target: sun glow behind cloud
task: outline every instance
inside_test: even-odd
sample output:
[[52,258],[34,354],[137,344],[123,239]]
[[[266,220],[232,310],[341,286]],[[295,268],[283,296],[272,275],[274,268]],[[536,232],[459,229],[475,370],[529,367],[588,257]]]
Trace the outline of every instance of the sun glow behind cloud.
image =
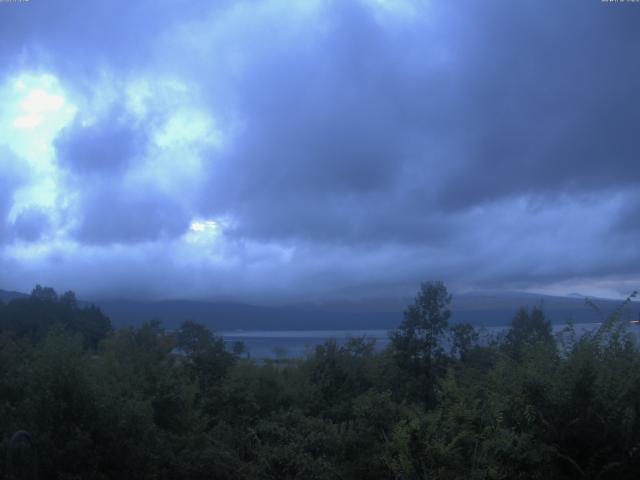
[[23,114],[14,120],[14,126],[19,129],[24,128],[35,128],[41,124],[44,118],[47,113],[53,113],[61,109],[65,104],[65,100],[63,96],[59,95],[52,95],[41,89],[35,89],[30,91],[20,105]]
[[212,231],[216,231],[218,228],[218,223],[212,220],[207,220],[205,221],[193,221],[190,226],[190,230],[193,232],[199,233]]
[[60,200],[59,179],[59,170],[56,163],[53,141],[58,134],[73,118],[76,113],[76,107],[67,100],[65,92],[57,77],[49,74],[24,72],[5,81],[0,87],[0,103],[3,107],[0,117],[0,144],[4,144],[15,153],[18,162],[22,162],[29,179],[15,194],[10,216],[11,221],[23,210],[30,207],[39,207],[52,210]]

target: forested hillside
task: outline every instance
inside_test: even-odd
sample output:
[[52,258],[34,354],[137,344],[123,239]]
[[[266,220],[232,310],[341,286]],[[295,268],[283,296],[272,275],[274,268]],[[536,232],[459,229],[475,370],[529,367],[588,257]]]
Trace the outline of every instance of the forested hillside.
[[[51,289],[37,287],[30,297],[0,304],[0,447],[5,453],[11,433],[21,429],[30,432],[36,447],[40,478],[81,479],[488,479],[541,478],[636,479],[640,471],[640,351],[630,324],[623,319],[624,304],[596,331],[577,337],[569,325],[560,338],[554,338],[544,312],[538,308],[516,311],[508,331],[488,345],[480,345],[473,326],[451,322],[450,296],[442,282],[426,282],[404,313],[404,321],[391,333],[390,346],[378,353],[367,338],[350,340],[345,346],[329,340],[304,359],[255,361],[245,357],[241,343],[227,347],[221,338],[198,323],[186,322],[176,331],[165,331],[158,322],[115,329],[98,308],[79,306],[71,292],[59,296]],[[17,478],[29,478],[33,455],[19,449],[14,457]],[[0,476],[8,469],[4,453],[0,457]]]

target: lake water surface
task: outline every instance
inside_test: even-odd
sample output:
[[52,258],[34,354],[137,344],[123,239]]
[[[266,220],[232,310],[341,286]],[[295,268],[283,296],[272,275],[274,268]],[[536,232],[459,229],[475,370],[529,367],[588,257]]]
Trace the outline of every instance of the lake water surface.
[[[376,347],[379,351],[389,344],[389,330],[294,330],[266,331],[228,331],[219,333],[228,345],[240,340],[244,343],[250,357],[255,358],[302,357],[311,352],[319,345],[330,339],[335,339],[338,344],[342,345],[350,338],[363,338],[375,340]],[[481,340],[487,341],[492,337],[506,331],[507,327],[481,327],[476,329],[480,334]],[[601,325],[598,323],[578,323],[573,325],[577,333],[593,330]],[[554,333],[559,333],[567,326],[563,324],[553,325]],[[632,326],[631,328],[640,329],[640,327]]]

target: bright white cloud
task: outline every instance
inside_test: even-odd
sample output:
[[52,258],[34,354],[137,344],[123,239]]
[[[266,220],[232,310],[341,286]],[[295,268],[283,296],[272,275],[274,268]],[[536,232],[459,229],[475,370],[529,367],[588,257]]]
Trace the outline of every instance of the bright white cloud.
[[57,166],[52,142],[62,128],[72,120],[76,112],[76,108],[66,100],[66,94],[59,80],[51,74],[25,72],[7,79],[0,85],[0,103],[3,107],[0,113],[0,144],[6,144],[16,155],[16,159],[21,162],[28,177],[14,194],[9,220],[14,221],[21,212],[33,207],[42,208],[50,214],[54,222],[59,221],[58,208],[63,196],[60,186],[60,172]]
[[197,233],[210,232],[215,232],[218,228],[218,222],[211,220],[207,220],[203,221],[193,221],[190,226],[190,230]]

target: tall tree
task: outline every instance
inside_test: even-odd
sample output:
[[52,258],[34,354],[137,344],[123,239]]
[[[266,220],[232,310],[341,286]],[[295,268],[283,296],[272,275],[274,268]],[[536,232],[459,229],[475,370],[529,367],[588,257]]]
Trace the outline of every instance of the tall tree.
[[554,345],[551,323],[546,317],[543,311],[540,307],[535,307],[530,311],[522,307],[512,319],[510,327],[505,339],[505,346],[508,353],[515,357],[519,357],[526,346],[540,343],[547,345]]
[[443,282],[439,281],[423,282],[413,303],[404,311],[404,320],[396,331],[392,332],[390,337],[394,357],[400,368],[409,374],[417,389],[416,394],[430,396],[434,379],[438,372],[438,367],[444,357],[442,342],[451,314],[449,307],[452,298]]

